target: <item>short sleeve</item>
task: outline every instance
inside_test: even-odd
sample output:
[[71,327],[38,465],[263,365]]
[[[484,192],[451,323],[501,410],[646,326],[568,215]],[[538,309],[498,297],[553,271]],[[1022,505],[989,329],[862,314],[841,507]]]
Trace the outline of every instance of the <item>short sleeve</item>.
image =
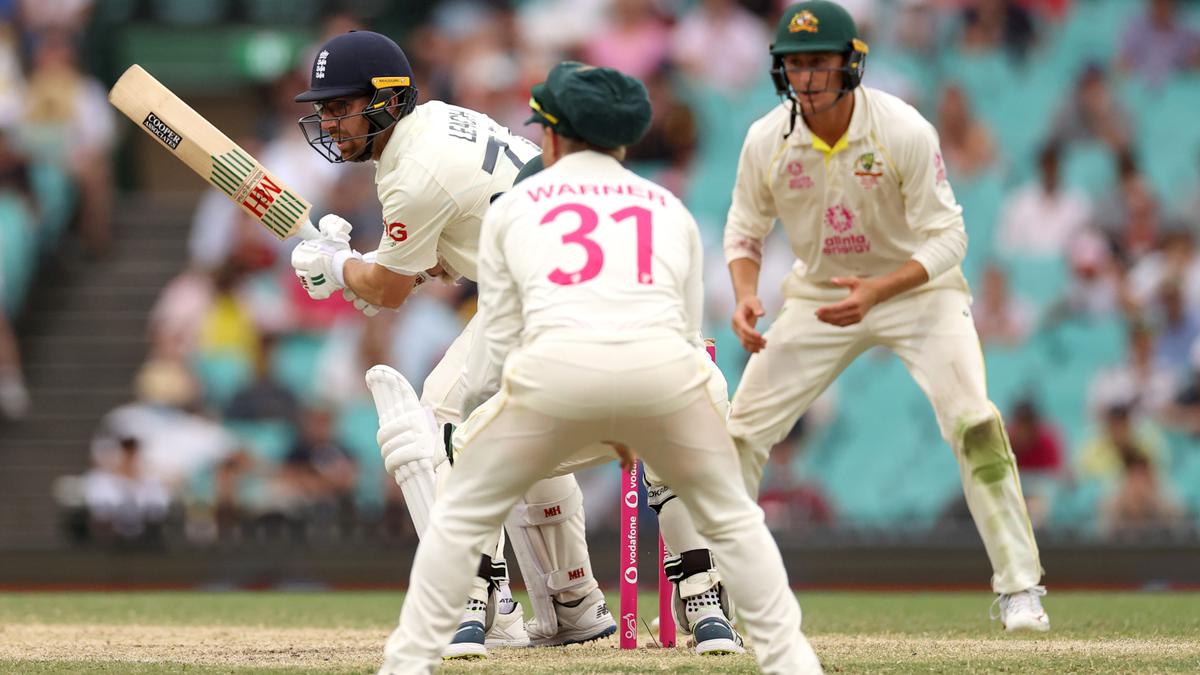
[[442,231],[459,214],[460,209],[449,193],[422,167],[414,163],[404,163],[379,180],[379,198],[383,208],[384,230],[378,249],[377,262],[392,271],[410,276],[426,271],[438,264],[438,244]]

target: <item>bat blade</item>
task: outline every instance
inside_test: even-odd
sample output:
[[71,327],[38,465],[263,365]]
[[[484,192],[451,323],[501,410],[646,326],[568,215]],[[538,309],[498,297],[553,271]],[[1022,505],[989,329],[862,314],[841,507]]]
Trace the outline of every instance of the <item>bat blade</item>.
[[162,146],[258,221],[280,240],[296,235],[309,240],[317,235],[310,221],[311,205],[263,167],[260,162],[235,143],[140,66],[135,63],[120,77],[109,92],[109,101]]

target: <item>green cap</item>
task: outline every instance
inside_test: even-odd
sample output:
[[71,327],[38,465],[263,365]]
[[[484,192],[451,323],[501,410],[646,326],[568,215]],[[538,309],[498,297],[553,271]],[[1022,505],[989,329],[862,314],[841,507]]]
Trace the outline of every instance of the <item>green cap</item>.
[[839,4],[825,0],[813,0],[792,5],[785,9],[775,32],[775,39],[770,48],[770,53],[775,56],[791,53],[812,52],[836,52],[841,53],[849,51],[867,52],[867,46],[859,37],[855,23],[849,13]]
[[531,176],[541,171],[545,168],[542,156],[538,155],[529,161],[520,169],[513,182],[514,185]]
[[649,129],[651,118],[651,106],[646,88],[640,81],[611,68],[595,67],[572,61],[558,63],[550,72],[545,82],[533,86],[530,103],[533,113],[526,123],[538,123],[551,128],[560,135],[581,140],[600,148],[611,149],[636,143]]

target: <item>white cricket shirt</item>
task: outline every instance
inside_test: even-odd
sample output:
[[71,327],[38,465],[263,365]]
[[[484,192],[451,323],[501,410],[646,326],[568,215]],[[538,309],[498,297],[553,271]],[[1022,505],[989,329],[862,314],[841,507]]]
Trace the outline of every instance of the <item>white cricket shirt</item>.
[[702,278],[703,252],[697,224],[682,203],[666,189],[633,173],[609,156],[589,150],[567,155],[547,169],[523,181],[494,203],[484,219],[480,247],[479,310],[485,321],[488,371],[484,379],[495,383],[508,353],[519,343],[527,344],[549,331],[584,332],[591,338],[614,341],[635,340],[650,333],[675,333],[698,345],[703,297]]
[[541,152],[533,142],[512,133],[484,114],[435,101],[420,105],[397,123],[376,167],[376,185],[386,227],[378,249],[377,263],[401,274],[415,275],[441,263],[451,275],[475,280],[479,230],[483,216],[494,196],[509,189],[520,167]]
[[785,140],[789,119],[789,105],[780,105],[751,125],[744,143],[725,231],[724,246],[727,262],[743,257],[761,261],[762,243],[778,218],[785,228],[798,262],[784,283],[785,296],[825,299],[846,294],[828,281],[836,276],[879,276],[893,271],[910,259],[921,263],[931,280],[916,290],[950,287],[968,289],[959,265],[966,251],[966,235],[960,209],[948,181],[935,130],[915,109],[894,96],[861,86],[855,90],[855,106],[847,133],[832,149],[810,132],[798,116],[794,132]]

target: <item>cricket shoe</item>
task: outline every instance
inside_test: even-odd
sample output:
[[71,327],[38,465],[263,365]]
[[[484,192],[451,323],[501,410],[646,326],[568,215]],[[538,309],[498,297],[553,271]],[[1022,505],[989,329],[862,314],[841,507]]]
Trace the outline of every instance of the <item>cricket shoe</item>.
[[722,608],[719,591],[714,587],[698,595],[685,599],[686,625],[690,627],[696,653],[702,655],[715,655],[740,654],[745,652],[742,638],[733,628]]
[[558,646],[584,643],[604,638],[614,634],[617,629],[616,623],[608,608],[602,592],[597,587],[583,598],[569,606],[554,601],[558,624],[557,631],[551,635],[540,634],[536,619],[530,621],[527,628],[531,646]]
[[485,643],[487,608],[487,602],[471,598],[467,602],[463,616],[451,642],[443,651],[442,655],[443,659],[481,659],[489,657]]
[[486,632],[485,646],[490,649],[495,648],[522,648],[530,646],[530,640],[524,624],[523,608],[519,602],[512,601],[512,609],[507,613],[497,612],[493,620],[492,628]]
[[1009,632],[1018,631],[1029,631],[1044,632],[1049,631],[1050,627],[1048,616],[1041,604],[1040,598],[1048,593],[1044,586],[1033,586],[1025,590],[1010,594],[1000,594],[994,602],[989,614],[992,619],[999,618],[1005,630]]

